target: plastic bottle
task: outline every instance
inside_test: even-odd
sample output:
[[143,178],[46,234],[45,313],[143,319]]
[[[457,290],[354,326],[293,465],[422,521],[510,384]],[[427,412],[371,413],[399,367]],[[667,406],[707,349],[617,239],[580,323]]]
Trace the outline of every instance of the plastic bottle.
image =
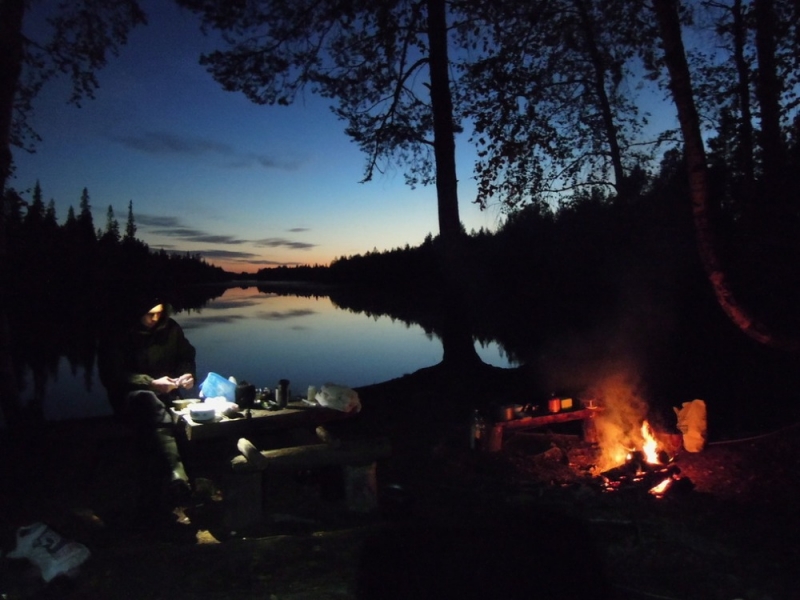
[[481,414],[479,410],[475,409],[472,415],[470,427],[470,449],[475,450],[481,449],[485,444],[487,426],[485,419]]

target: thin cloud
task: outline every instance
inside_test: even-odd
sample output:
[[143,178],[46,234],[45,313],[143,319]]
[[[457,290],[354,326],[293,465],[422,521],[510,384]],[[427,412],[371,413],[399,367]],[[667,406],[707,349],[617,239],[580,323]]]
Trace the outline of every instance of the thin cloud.
[[145,214],[136,214],[135,217],[136,223],[141,226],[148,227],[161,227],[170,228],[179,226],[179,222],[177,217],[151,215]]
[[172,229],[170,230],[155,230],[151,232],[154,234],[175,237],[188,241],[213,244],[236,245],[246,243],[246,241],[230,235],[223,235],[211,234],[198,230],[192,230]]
[[287,170],[296,170],[301,166],[302,162],[299,160],[283,160],[279,161],[273,158],[263,155],[252,154],[248,157],[260,165],[268,169],[273,169],[275,168]]
[[159,155],[181,155],[195,157],[210,153],[228,156],[235,154],[230,145],[206,139],[179,135],[167,132],[152,131],[143,133],[137,136],[123,136],[116,139],[125,146],[148,154]]
[[226,235],[198,234],[185,238],[191,241],[201,242],[205,243],[222,244],[236,245],[245,243],[247,241],[236,238],[235,236]]
[[246,240],[230,235],[225,235],[213,234],[201,229],[195,229],[183,226],[180,222],[177,217],[161,217],[150,215],[143,215],[136,217],[138,224],[147,229],[150,234],[175,238],[188,241],[212,244],[235,245],[246,243]]
[[301,163],[295,159],[278,158],[273,156],[249,152],[240,152],[229,144],[206,138],[182,135],[164,131],[150,131],[137,135],[119,136],[114,139],[125,147],[144,153],[160,157],[167,156],[174,156],[192,158],[197,158],[201,156],[210,156],[224,159],[224,166],[231,168],[247,168],[256,166],[271,170],[296,170]]
[[256,258],[260,255],[252,253],[213,249],[211,250],[204,250],[192,251],[192,254],[198,254],[204,258],[231,260],[244,260]]
[[294,267],[304,265],[307,263],[300,261],[281,261],[260,258],[256,259],[234,259],[235,262],[244,266],[271,267],[279,266],[280,267]]
[[298,242],[287,240],[283,238],[265,238],[258,240],[254,240],[253,244],[257,246],[274,248],[283,247],[300,250],[307,250],[316,247],[316,244],[314,244],[303,242]]

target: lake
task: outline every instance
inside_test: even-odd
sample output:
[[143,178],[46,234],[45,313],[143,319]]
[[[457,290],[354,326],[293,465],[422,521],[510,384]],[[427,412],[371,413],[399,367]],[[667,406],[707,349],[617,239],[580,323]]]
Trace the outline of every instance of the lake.
[[[197,375],[199,384],[210,371],[258,386],[274,388],[280,378],[290,379],[292,392],[304,394],[310,384],[319,387],[328,382],[357,387],[392,379],[438,363],[442,357],[442,347],[438,337],[427,335],[421,327],[385,317],[374,317],[338,308],[326,297],[304,297],[261,292],[256,287],[228,288],[223,295],[210,301],[205,307],[177,313],[174,317],[183,327],[187,336],[197,350]],[[111,415],[104,390],[95,373],[87,373],[81,368],[73,369],[63,358],[47,387],[43,408],[47,421]],[[475,344],[479,355],[486,363],[503,367],[512,366],[496,342],[485,345]],[[31,395],[24,391],[21,396],[23,400]],[[91,381],[91,389],[87,389],[86,380]]]

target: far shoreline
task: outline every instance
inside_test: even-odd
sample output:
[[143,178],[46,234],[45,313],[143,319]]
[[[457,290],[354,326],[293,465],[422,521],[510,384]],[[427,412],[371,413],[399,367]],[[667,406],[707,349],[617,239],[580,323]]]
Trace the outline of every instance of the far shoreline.
[[218,282],[197,284],[201,286],[222,287],[226,288],[239,287],[258,287],[264,289],[273,289],[283,291],[292,291],[294,290],[306,292],[311,291],[320,291],[331,290],[344,287],[342,284],[336,284],[302,280],[297,281],[285,280],[268,280],[248,279],[236,280],[235,279]]

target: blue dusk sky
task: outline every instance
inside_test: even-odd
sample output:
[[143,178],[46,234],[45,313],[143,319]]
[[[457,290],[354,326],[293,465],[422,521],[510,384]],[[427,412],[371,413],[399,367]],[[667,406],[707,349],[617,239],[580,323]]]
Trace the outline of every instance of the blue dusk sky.
[[[31,125],[42,138],[33,154],[14,148],[15,174],[7,183],[28,197],[38,179],[45,203],[54,199],[59,222],[63,222],[71,205],[77,212],[83,187],[88,189],[96,227],[104,228],[109,204],[123,228],[131,200],[139,238],[155,249],[198,253],[211,263],[237,273],[278,265],[328,264],[333,258],[420,244],[428,233],[438,234],[435,187],[406,187],[402,172],[396,168],[361,184],[366,157],[344,133],[345,124],[330,113],[328,101],[309,94],[290,107],[257,106],[238,93],[225,92],[197,62],[201,53],[215,48],[214,40],[201,34],[196,16],[166,0],[142,1],[150,23],[135,30],[118,57],[111,57],[108,66],[98,73],[99,87],[94,100],[85,100],[80,108],[68,103],[69,83],[65,77],[49,83],[36,100]],[[498,206],[482,211],[473,203],[472,156],[464,135],[458,144],[460,213],[467,232],[483,227],[494,231],[502,218]],[[38,2],[27,19],[25,32],[32,34],[38,16],[35,11],[48,3]]]

